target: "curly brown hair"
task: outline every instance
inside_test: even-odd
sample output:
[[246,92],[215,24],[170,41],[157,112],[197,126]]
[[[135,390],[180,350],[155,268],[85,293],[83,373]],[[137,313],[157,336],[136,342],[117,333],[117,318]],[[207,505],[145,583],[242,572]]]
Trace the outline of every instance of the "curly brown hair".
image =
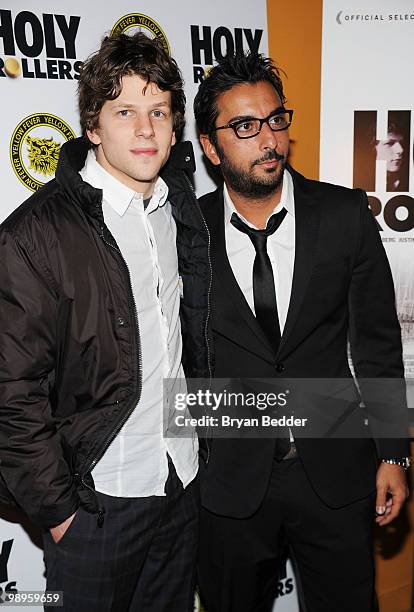
[[154,83],[163,91],[170,91],[173,116],[173,127],[178,138],[184,126],[185,99],[183,78],[175,60],[166,53],[157,39],[151,39],[140,31],[132,35],[117,33],[103,39],[100,49],[91,55],[84,63],[80,74],[78,88],[78,100],[81,126],[83,134],[98,127],[100,111],[107,100],[114,100],[120,95],[122,87],[122,78],[127,75],[138,75],[148,83]]

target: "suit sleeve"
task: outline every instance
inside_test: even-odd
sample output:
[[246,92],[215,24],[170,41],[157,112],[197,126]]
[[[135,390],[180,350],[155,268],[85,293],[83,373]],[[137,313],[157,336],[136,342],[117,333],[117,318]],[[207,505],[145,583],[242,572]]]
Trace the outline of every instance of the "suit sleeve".
[[379,457],[401,457],[410,455],[408,439],[408,416],[402,354],[401,331],[396,312],[394,288],[390,267],[378,230],[377,225],[369,207],[366,194],[360,191],[360,229],[356,254],[353,268],[349,300],[350,318],[349,336],[353,363],[363,401],[368,413],[370,426],[376,441]]
[[57,525],[73,513],[79,504],[68,465],[64,457],[51,409],[50,394],[54,385],[58,299],[53,280],[37,254],[26,245],[22,246],[9,231],[2,229],[0,233],[0,470],[9,490],[19,505],[34,523],[46,528]]

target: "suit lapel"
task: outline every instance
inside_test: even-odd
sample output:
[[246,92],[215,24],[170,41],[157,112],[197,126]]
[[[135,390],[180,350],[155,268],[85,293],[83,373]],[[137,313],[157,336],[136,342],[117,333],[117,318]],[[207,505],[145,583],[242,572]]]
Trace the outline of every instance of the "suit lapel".
[[[223,190],[219,189],[215,192],[217,196],[213,204],[203,211],[211,234],[211,253],[215,291],[214,301],[218,312],[224,312],[229,314],[220,320],[215,319],[220,332],[229,337],[252,352],[257,354],[273,363],[275,359],[275,353],[252,312],[235,278],[227,255],[225,239]],[[243,321],[240,326],[240,317]]]
[[304,190],[306,179],[290,168],[289,169],[293,177],[295,209],[295,259],[291,295],[287,317],[278,353],[286,347],[297,320],[314,266],[317,247],[320,218],[320,209],[315,199]]

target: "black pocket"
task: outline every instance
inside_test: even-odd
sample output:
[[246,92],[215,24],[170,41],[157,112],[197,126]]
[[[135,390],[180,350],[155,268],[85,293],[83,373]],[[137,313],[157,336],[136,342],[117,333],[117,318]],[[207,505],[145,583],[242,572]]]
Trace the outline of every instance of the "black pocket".
[[54,543],[58,546],[61,546],[66,540],[67,538],[68,540],[75,529],[81,518],[81,514],[84,512],[81,506],[79,506],[72,521],[59,541]]

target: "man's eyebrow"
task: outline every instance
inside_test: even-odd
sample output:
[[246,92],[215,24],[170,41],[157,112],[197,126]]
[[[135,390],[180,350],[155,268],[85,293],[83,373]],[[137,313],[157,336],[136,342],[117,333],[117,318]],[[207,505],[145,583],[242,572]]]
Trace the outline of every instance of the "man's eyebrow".
[[121,101],[117,101],[113,106],[113,108],[119,108],[117,107],[127,108],[131,108],[135,105],[134,104],[128,103],[125,102],[125,103]]
[[153,103],[152,108],[165,107],[171,108],[171,103],[167,101],[161,101],[159,102],[154,102],[154,105]]
[[[246,121],[259,118],[252,115],[239,115],[232,118],[227,122],[228,124],[237,122],[242,121]],[[285,108],[282,106],[280,106],[271,111],[268,116],[271,116],[285,111]]]
[[[128,109],[131,108],[135,108],[137,105],[133,103],[121,102],[123,101],[117,101],[113,106],[112,108],[124,108]],[[169,108],[171,107],[171,104],[167,101],[160,101],[158,102],[154,102],[150,107],[150,108],[154,108],[163,107],[165,106]]]

